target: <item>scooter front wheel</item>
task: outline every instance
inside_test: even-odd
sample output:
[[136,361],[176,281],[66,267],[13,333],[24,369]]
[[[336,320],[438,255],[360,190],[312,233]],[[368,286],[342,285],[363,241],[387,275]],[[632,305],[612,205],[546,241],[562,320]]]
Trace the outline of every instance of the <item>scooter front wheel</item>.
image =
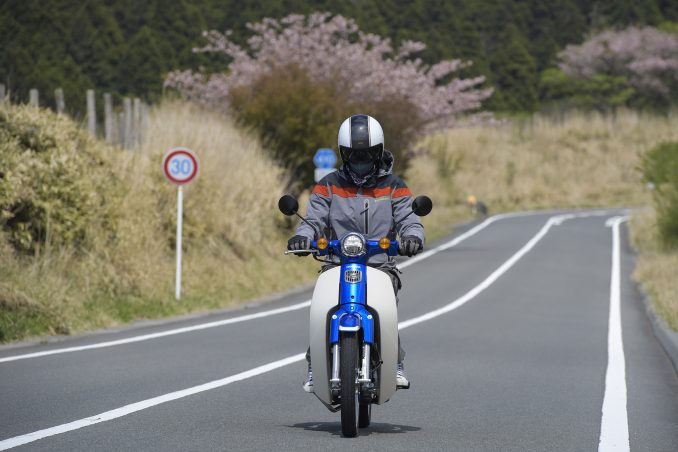
[[359,361],[358,344],[358,338],[356,333],[344,333],[341,338],[340,345],[340,367],[341,389],[341,422],[342,434],[346,437],[355,437],[357,434],[357,424],[358,394],[356,381]]

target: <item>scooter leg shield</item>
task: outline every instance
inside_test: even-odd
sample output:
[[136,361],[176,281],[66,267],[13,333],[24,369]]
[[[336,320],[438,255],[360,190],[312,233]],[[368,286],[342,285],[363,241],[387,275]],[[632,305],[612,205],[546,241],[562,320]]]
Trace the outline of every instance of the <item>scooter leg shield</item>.
[[389,400],[396,390],[396,371],[398,352],[398,322],[396,298],[394,293],[391,279],[387,273],[367,266],[367,305],[377,313],[379,321],[379,335],[376,339],[379,345],[382,364],[377,371],[379,380],[379,395],[377,403],[382,404]]
[[328,406],[332,403],[329,381],[331,373],[331,360],[329,354],[329,333],[328,314],[337,308],[339,297],[339,285],[341,273],[340,267],[336,267],[322,273],[317,280],[311,303],[309,329],[310,351],[313,374],[314,392],[316,396]]

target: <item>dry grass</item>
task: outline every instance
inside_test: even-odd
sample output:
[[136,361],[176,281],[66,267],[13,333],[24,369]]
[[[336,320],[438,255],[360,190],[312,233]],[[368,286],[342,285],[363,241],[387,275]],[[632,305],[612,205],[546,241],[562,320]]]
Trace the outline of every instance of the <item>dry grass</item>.
[[431,137],[419,143],[422,156],[414,160],[409,179],[414,187],[428,192],[449,210],[457,211],[468,195],[473,194],[486,203],[492,212],[511,210],[562,207],[628,206],[649,204],[649,199],[642,188],[641,175],[637,169],[640,155],[661,140],[678,140],[678,119],[649,116],[634,112],[623,112],[613,116],[603,116],[596,114],[574,114],[564,118],[551,118],[536,116],[532,119],[500,127],[455,129]]
[[676,277],[678,273],[678,250],[666,250],[662,245],[657,232],[655,214],[654,210],[647,210],[633,216],[631,222],[631,239],[633,244],[638,251],[637,265],[634,274],[634,279],[643,285],[650,295],[655,311],[666,320],[668,324],[673,330],[678,331],[678,283]]

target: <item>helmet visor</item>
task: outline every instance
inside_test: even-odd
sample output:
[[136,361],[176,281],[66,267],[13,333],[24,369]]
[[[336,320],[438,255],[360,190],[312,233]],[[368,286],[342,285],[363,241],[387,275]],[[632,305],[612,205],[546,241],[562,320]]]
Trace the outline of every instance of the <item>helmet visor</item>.
[[340,146],[340,151],[343,161],[350,164],[372,162],[376,162],[382,158],[383,150],[383,144],[377,144],[377,145],[367,148],[356,149],[343,146]]

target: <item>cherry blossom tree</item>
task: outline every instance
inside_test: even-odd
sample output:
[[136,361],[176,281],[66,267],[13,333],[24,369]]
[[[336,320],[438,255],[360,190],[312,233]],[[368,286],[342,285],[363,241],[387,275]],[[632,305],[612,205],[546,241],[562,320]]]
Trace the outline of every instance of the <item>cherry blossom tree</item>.
[[320,82],[331,81],[339,86],[339,91],[347,100],[364,102],[379,102],[395,97],[409,101],[416,109],[416,114],[428,130],[454,125],[462,114],[479,109],[482,102],[492,94],[492,88],[483,88],[485,77],[461,78],[455,74],[472,63],[457,59],[447,60],[428,66],[415,55],[426,47],[422,42],[406,41],[396,48],[389,39],[361,31],[352,19],[326,13],[315,13],[308,16],[294,14],[278,20],[268,18],[247,26],[253,34],[242,47],[232,41],[229,32],[208,31],[203,33],[208,45],[193,50],[199,52],[226,55],[230,60],[227,72],[210,74],[188,70],[170,72],[164,86],[178,90],[186,96],[213,108],[226,110],[229,106],[229,94],[236,88],[250,84],[273,71],[294,65],[307,71],[311,79]]
[[620,31],[605,31],[595,35],[582,44],[568,46],[559,55],[561,62],[558,67],[569,76],[590,80],[601,75],[625,77],[629,86],[637,93],[655,103],[674,103],[678,86],[678,36],[660,31],[651,27],[630,27]]

